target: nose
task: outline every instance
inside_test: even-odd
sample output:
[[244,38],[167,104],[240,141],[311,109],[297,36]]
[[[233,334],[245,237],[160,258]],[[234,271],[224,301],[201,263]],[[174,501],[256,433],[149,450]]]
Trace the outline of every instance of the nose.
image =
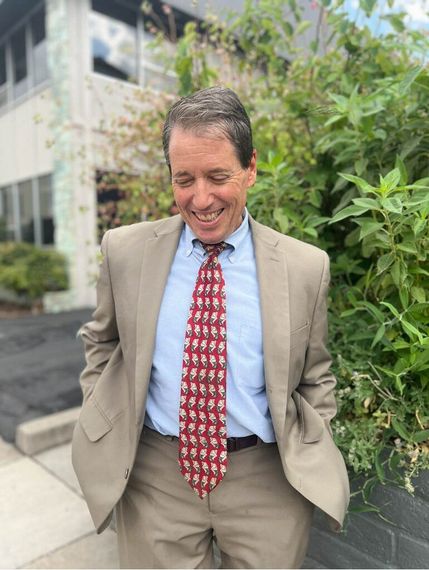
[[210,209],[213,202],[213,198],[211,194],[209,186],[204,179],[198,178],[195,182],[193,189],[193,206],[195,210],[202,211]]

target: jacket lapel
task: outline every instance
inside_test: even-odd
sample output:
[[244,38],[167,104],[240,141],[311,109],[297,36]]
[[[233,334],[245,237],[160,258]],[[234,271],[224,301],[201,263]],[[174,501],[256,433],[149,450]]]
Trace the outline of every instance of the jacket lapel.
[[169,273],[177,248],[183,225],[180,215],[166,220],[154,234],[153,238],[146,240],[143,252],[139,288],[136,325],[136,365],[135,388],[135,407],[137,424],[140,423],[142,413],[145,408],[145,400],[148,388],[150,377],[158,316],[163,295]]
[[252,233],[254,244],[259,285],[263,333],[263,345],[264,367],[267,397],[277,441],[282,438],[285,424],[290,355],[289,351],[290,325],[289,303],[288,270],[286,260],[286,254],[277,247],[279,240],[273,231],[250,218]]

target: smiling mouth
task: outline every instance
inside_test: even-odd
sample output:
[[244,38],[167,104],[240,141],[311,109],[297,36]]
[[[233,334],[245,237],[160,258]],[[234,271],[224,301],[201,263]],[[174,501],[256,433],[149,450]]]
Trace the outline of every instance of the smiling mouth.
[[195,216],[199,221],[204,222],[212,222],[216,220],[221,214],[223,212],[223,208],[213,212],[212,212],[208,214],[198,214],[195,212],[193,212]]

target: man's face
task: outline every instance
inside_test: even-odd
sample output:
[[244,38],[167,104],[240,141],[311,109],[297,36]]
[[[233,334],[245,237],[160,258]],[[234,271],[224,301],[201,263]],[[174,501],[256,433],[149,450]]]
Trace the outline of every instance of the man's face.
[[246,202],[247,188],[254,184],[256,177],[256,154],[254,150],[249,167],[245,169],[241,166],[231,142],[220,133],[218,135],[210,133],[199,135],[179,127],[174,127],[171,134],[169,149],[173,190],[176,203],[181,215],[201,242],[210,244],[222,242],[241,225],[243,212]]

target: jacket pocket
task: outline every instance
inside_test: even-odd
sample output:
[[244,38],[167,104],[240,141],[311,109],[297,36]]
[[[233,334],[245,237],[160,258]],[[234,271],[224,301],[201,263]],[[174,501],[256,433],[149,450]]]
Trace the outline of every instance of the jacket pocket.
[[92,395],[83,405],[79,418],[79,422],[83,430],[91,442],[97,441],[110,431],[113,427],[111,422],[104,413]]
[[301,439],[300,437],[301,442],[307,444],[317,442],[322,438],[325,428],[325,423],[323,419],[315,409],[296,391],[292,392],[292,397],[295,403],[300,423]]
[[310,329],[310,325],[307,321],[305,324],[300,327],[290,332],[290,349],[291,349],[303,343],[308,341]]

